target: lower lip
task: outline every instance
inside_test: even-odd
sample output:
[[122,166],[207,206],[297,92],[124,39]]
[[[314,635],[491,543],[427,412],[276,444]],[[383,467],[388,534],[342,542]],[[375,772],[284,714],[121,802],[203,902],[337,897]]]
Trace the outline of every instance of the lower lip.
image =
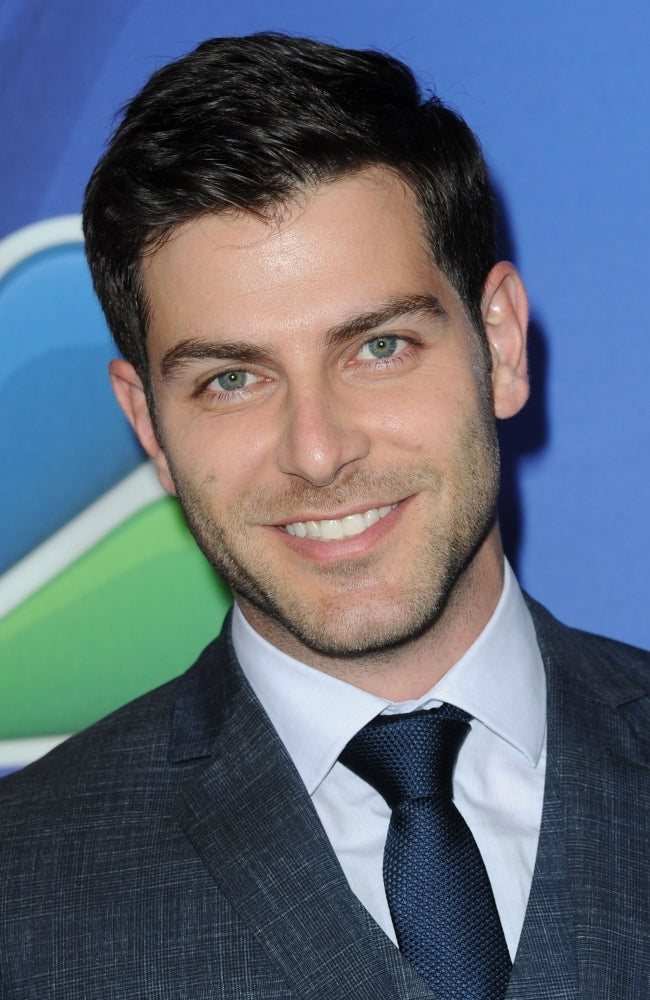
[[390,533],[401,518],[412,497],[399,502],[395,508],[360,534],[339,540],[323,541],[289,535],[284,528],[276,527],[271,529],[278,533],[284,543],[293,551],[307,559],[319,562],[332,562],[367,554],[380,544],[384,537]]

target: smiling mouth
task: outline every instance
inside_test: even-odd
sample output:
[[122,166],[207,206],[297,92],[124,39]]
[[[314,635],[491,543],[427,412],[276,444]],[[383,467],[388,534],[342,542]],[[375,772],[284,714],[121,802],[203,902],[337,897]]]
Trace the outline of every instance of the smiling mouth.
[[339,519],[310,520],[305,522],[299,521],[284,525],[284,529],[289,535],[301,538],[308,538],[326,542],[339,540],[361,534],[396,508],[398,503],[371,509],[364,512],[352,514]]

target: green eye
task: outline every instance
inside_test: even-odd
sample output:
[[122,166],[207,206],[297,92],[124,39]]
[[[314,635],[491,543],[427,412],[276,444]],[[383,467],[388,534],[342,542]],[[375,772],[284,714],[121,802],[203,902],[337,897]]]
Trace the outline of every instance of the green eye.
[[228,371],[218,376],[216,380],[222,390],[231,391],[245,388],[248,383],[249,373],[242,370],[236,371]]
[[394,336],[381,336],[367,342],[363,347],[360,353],[360,357],[368,357],[369,354],[372,358],[381,360],[391,357],[397,350],[401,338]]

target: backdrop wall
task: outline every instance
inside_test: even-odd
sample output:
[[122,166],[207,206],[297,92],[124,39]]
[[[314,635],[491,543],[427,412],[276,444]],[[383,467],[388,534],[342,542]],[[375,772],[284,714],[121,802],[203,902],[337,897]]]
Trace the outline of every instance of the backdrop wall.
[[[412,64],[422,82],[463,114],[482,140],[499,198],[502,248],[522,271],[531,297],[532,398],[525,412],[502,429],[506,460],[502,516],[509,552],[524,585],[565,621],[641,645],[650,645],[648,613],[649,407],[647,300],[650,265],[649,76],[650,10],[644,0],[625,0],[615,8],[604,0],[524,6],[515,0],[436,2],[420,0],[311,3],[241,1],[236,5],[200,0],[96,0],[5,0],[0,19],[0,507],[0,739],[70,732],[154,683],[183,670],[218,627],[229,600],[226,589],[205,566],[168,499],[161,498],[140,451],[111,399],[105,372],[112,348],[85,269],[77,221],[84,185],[110,131],[114,114],[155,68],[209,36],[276,28],[345,44],[387,49]],[[4,761],[24,759],[33,751],[4,745]]]

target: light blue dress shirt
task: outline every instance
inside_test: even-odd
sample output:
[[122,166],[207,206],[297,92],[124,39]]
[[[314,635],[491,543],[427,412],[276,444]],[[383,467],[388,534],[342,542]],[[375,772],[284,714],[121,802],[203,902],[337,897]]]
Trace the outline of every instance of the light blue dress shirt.
[[337,761],[339,755],[351,737],[377,714],[435,708],[444,700],[472,714],[472,727],[460,751],[454,775],[454,800],[473,833],[487,869],[509,950],[513,959],[520,936],[533,873],[542,812],[546,755],[546,712],[544,671],[532,621],[511,568],[506,564],[503,591],[493,615],[474,643],[428,694],[413,702],[393,703],[292,659],[258,635],[235,606],[232,631],[234,646],[245,675],[272,722],[302,778],[352,890],[392,941],[396,941],[383,885],[382,858],[391,813],[381,795]]

